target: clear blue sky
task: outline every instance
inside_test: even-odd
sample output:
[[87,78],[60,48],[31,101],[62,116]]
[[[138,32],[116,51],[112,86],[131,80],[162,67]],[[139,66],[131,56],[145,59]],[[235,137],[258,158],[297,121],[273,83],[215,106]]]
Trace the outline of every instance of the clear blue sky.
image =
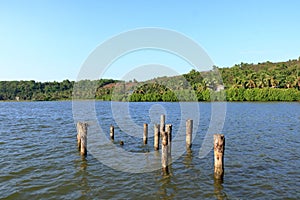
[[[75,80],[82,64],[91,52],[100,44],[111,37],[125,31],[143,27],[158,27],[175,30],[191,38],[201,45],[217,66],[224,67],[229,67],[241,62],[256,63],[266,61],[285,61],[289,59],[297,59],[300,55],[300,28],[299,24],[300,18],[300,1],[294,0],[250,0],[204,1],[198,0],[192,1],[163,1],[153,0],[149,1],[131,0],[88,1],[70,0],[28,0],[24,1],[0,0],[0,80],[15,80],[60,81],[66,79]],[[175,60],[168,62],[168,55],[155,56],[153,61],[144,53],[144,58],[136,62],[134,56],[129,56],[124,61],[120,60],[104,75],[108,78],[119,78],[124,76],[133,65],[153,63],[165,63],[169,65],[174,65],[174,70],[181,74],[187,72],[192,68],[186,63]]]

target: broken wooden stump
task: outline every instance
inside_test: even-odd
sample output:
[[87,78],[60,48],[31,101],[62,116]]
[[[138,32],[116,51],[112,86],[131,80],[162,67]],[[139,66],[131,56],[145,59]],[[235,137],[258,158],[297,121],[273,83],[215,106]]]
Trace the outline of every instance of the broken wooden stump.
[[146,144],[147,144],[148,138],[148,124],[145,123],[144,126],[143,139],[143,143]]
[[163,132],[161,133],[162,137],[162,149],[161,156],[162,170],[167,173],[168,173],[168,163],[169,165],[168,160],[169,157],[168,152],[168,134],[165,132]]
[[114,126],[112,124],[110,127],[110,136],[111,140],[114,140]]
[[172,126],[171,124],[167,124],[166,127],[165,127],[168,138],[168,155],[170,159],[171,157],[171,150],[172,142],[171,144],[172,138]]
[[154,127],[154,150],[159,150],[159,146],[160,134],[160,126],[159,124],[155,124]]
[[189,119],[186,121],[186,147],[188,150],[191,149],[192,145],[192,136],[193,124],[193,120]]
[[215,134],[214,137],[214,175],[215,179],[219,179],[222,180],[224,175],[224,158],[225,142],[225,138],[223,134]]
[[165,115],[161,115],[160,122],[160,134],[165,131]]
[[77,142],[78,148],[80,151],[81,155],[86,155],[87,153],[87,130],[88,124],[84,122],[77,122]]

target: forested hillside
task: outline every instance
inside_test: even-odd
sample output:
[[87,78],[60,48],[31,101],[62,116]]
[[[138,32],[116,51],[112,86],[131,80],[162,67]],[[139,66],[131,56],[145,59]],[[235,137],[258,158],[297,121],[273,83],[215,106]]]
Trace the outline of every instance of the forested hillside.
[[[72,95],[73,87],[75,82],[73,81],[65,80],[61,82],[36,82],[33,80],[29,81],[0,81],[0,100],[23,100],[40,101],[63,100],[67,100],[72,99]],[[107,79],[103,79],[96,81],[88,81],[86,82],[96,83],[100,87],[101,87],[107,84],[116,82],[115,80]]]
[[[196,95],[197,101],[212,101],[216,100],[239,101],[300,101],[300,59],[297,60],[290,60],[286,62],[273,63],[269,62],[254,64],[241,63],[230,68],[221,68],[214,66],[211,71],[204,72],[200,72],[193,70],[182,76],[157,78],[146,82],[149,84],[140,86],[128,100],[135,101],[193,101]],[[152,87],[148,86],[152,83]]]
[[[80,90],[77,89],[74,94],[80,98],[121,101],[213,101],[217,100],[238,101],[300,101],[300,58],[297,60],[292,60],[277,63],[267,62],[255,64],[241,63],[229,68],[222,68],[214,66],[211,71],[201,72],[192,70],[188,73],[181,76],[169,77],[160,77],[144,82],[131,81],[127,82],[108,79],[104,79],[93,81],[88,80],[77,82],[66,80],[59,82],[54,82],[16,81],[0,81],[0,100],[30,100],[34,101],[55,100],[63,100],[72,99],[74,83]],[[96,90],[90,90],[93,86]]]
[[226,87],[227,100],[232,101],[300,101],[299,87],[300,89],[300,58],[297,60],[290,60],[286,62],[273,63],[269,62],[261,63],[255,65],[253,64],[242,63],[233,67],[229,68],[221,68],[220,71],[222,75],[223,80]]

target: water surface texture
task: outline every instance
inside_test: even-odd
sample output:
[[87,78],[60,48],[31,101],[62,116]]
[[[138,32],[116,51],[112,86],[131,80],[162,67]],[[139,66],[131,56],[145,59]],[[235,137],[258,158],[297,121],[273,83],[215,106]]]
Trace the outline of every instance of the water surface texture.
[[[227,103],[227,112],[224,128],[222,132],[226,136],[225,159],[225,171],[224,182],[221,184],[213,180],[213,150],[203,159],[199,159],[199,150],[210,121],[211,103],[199,103],[200,109],[200,124],[194,140],[191,152],[186,152],[170,166],[170,175],[163,175],[161,169],[146,173],[129,173],[115,170],[105,165],[88,152],[87,158],[81,157],[76,146],[76,130],[72,113],[72,101],[63,102],[0,102],[0,199],[143,199],[300,199],[300,175],[300,103]],[[155,110],[164,109],[168,123],[173,124],[174,133],[178,128],[181,112],[179,103],[130,103],[129,110],[131,119],[142,128],[143,123],[149,123],[149,145],[144,146],[141,137],[136,137],[122,133],[111,110],[110,102],[96,102],[95,106],[99,123],[108,136],[110,123],[115,125],[115,131],[120,133],[116,140],[116,146],[118,140],[123,140],[125,144],[122,148],[127,151],[145,153],[153,151],[153,125],[159,118]],[[126,124],[120,125],[130,131],[131,127],[126,128]]]

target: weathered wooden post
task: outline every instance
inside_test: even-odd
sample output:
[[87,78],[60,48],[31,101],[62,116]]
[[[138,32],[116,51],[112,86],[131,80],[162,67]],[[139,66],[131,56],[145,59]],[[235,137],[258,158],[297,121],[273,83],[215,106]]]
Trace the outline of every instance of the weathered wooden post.
[[172,125],[171,124],[167,124],[165,128],[166,128],[166,132],[168,137],[168,153],[170,157],[171,155],[171,148],[172,134]]
[[81,146],[81,125],[82,127],[81,122],[77,122],[77,126],[76,124],[77,130],[77,142],[78,150],[80,150]]
[[146,144],[147,144],[148,138],[148,124],[144,123],[144,128],[143,139],[143,143]]
[[223,134],[215,134],[214,137],[214,175],[215,179],[223,179],[224,171],[224,158],[225,142],[225,138]]
[[113,141],[114,139],[114,126],[112,124],[110,127],[110,137]]
[[159,150],[159,146],[160,134],[160,126],[159,124],[155,124],[154,127],[154,150]]
[[161,115],[160,122],[160,134],[163,134],[161,133],[165,131],[165,115]]
[[186,121],[186,148],[189,149],[191,148],[192,144],[192,136],[193,124],[193,120],[189,119]]
[[81,154],[84,155],[88,154],[87,153],[87,130],[88,124],[84,122],[78,122],[77,125],[77,130],[78,134],[77,135],[77,139],[78,149],[79,149]]
[[162,137],[162,151],[161,158],[162,168],[164,172],[168,173],[168,156],[169,158],[168,153],[168,134],[165,132],[163,132],[161,133]]
[[172,140],[172,124],[167,124],[165,128],[167,130],[165,131],[168,135],[168,142],[170,143]]
[[[87,155],[87,131],[85,131],[82,135],[81,133],[81,151],[80,151],[82,155]],[[87,128],[85,129],[87,130]]]

